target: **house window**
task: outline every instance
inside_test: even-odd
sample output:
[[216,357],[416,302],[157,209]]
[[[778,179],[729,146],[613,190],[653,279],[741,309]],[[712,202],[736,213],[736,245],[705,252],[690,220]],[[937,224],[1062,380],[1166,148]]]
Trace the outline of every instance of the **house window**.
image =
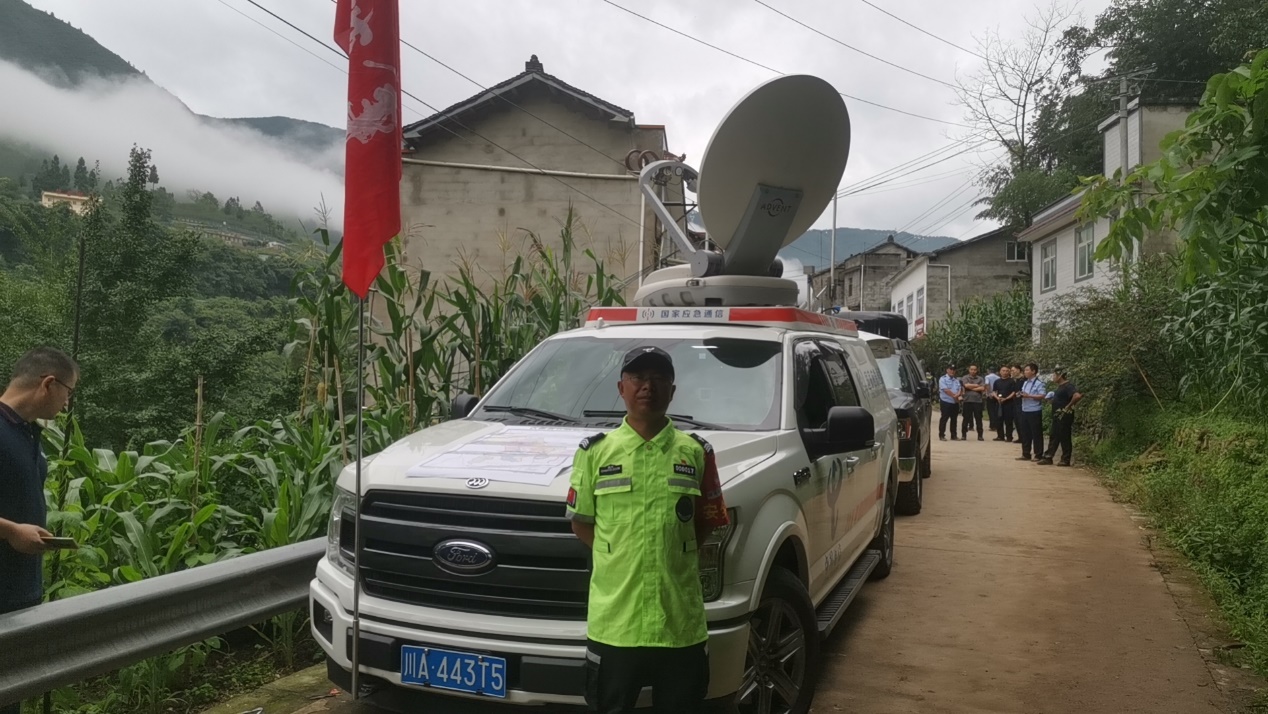
[[1094,224],[1087,224],[1076,227],[1075,236],[1076,247],[1075,254],[1075,281],[1082,280],[1092,277],[1094,270]]
[[1006,262],[1025,262],[1029,260],[1029,244],[1024,242],[1016,241],[1010,241],[1006,243]]
[[916,293],[916,305],[915,316],[918,318],[925,315],[925,287],[920,287]]
[[1056,265],[1057,249],[1055,240],[1051,240],[1041,246],[1041,264],[1040,268],[1041,276],[1041,293],[1056,289]]
[[853,297],[855,293],[854,286],[854,281],[853,276],[849,276],[847,283],[847,296]]
[[914,311],[914,294],[909,294],[906,298],[905,304],[906,312],[906,316],[909,321],[914,319],[915,316]]

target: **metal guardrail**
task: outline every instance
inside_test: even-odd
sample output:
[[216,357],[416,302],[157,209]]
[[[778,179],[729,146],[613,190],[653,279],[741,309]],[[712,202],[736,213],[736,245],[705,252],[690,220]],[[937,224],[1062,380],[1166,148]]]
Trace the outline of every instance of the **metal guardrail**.
[[137,582],[116,586],[0,616],[0,705],[13,703],[139,662],[150,657],[253,624],[305,605],[317,562],[325,553],[326,541],[323,537]]

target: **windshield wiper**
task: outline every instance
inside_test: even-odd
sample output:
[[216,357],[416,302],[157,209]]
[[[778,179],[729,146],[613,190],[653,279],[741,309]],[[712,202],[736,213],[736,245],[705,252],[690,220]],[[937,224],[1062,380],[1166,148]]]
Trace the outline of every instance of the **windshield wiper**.
[[525,406],[498,405],[484,406],[482,411],[493,412],[502,412],[509,413],[521,416],[528,416],[570,423],[578,423],[578,419],[568,416],[548,411]]
[[[726,427],[697,420],[688,415],[674,414],[667,414],[667,416],[676,421],[685,423],[698,428],[721,431],[730,430]],[[626,411],[611,410],[584,410],[583,415],[587,417],[625,417]]]

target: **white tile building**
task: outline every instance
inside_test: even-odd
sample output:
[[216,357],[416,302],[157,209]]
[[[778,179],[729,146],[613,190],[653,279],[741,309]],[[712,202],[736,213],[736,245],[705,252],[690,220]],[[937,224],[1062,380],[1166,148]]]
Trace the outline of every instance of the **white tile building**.
[[[1030,254],[1034,305],[1033,328],[1035,340],[1042,339],[1043,326],[1061,321],[1057,308],[1059,298],[1084,289],[1111,286],[1121,273],[1121,266],[1093,259],[1095,249],[1109,232],[1110,220],[1103,218],[1093,221],[1080,221],[1076,216],[1082,197],[1077,193],[1051,205],[1037,213],[1030,226],[1018,234],[1019,240],[1030,244]],[[1128,170],[1156,160],[1161,156],[1160,142],[1165,135],[1182,127],[1190,108],[1167,105],[1142,107],[1134,100],[1129,106],[1127,121]],[[1122,164],[1121,119],[1116,115],[1099,124],[1104,140],[1103,174],[1111,177]],[[1167,249],[1171,243],[1169,238],[1145,246],[1146,253]]]

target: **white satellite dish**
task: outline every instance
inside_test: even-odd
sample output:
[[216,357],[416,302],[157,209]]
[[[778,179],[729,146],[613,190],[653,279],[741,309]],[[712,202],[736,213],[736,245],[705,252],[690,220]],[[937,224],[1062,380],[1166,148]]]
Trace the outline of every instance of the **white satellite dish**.
[[[633,302],[648,305],[788,305],[797,303],[797,283],[779,277],[784,273],[776,257],[779,250],[805,232],[824,211],[839,184],[849,157],[850,129],[848,113],[842,98],[828,82],[813,76],[797,75],[778,77],[754,89],[731,109],[709,142],[699,172],[679,161],[656,161],[641,170],[640,189],[690,264],[661,270],[649,275]],[[695,248],[660,200],[655,187],[675,176],[698,195],[699,221],[707,227],[708,240],[722,250],[718,253]]]
[[[822,215],[840,183],[849,155],[850,129],[848,113],[841,95],[826,81],[808,74],[779,77],[753,90],[732,109],[710,140],[701,164],[698,197],[701,217],[712,241],[727,252],[726,264],[751,274],[765,274],[779,249],[797,239]],[[749,267],[747,262],[765,257],[765,264]]]

